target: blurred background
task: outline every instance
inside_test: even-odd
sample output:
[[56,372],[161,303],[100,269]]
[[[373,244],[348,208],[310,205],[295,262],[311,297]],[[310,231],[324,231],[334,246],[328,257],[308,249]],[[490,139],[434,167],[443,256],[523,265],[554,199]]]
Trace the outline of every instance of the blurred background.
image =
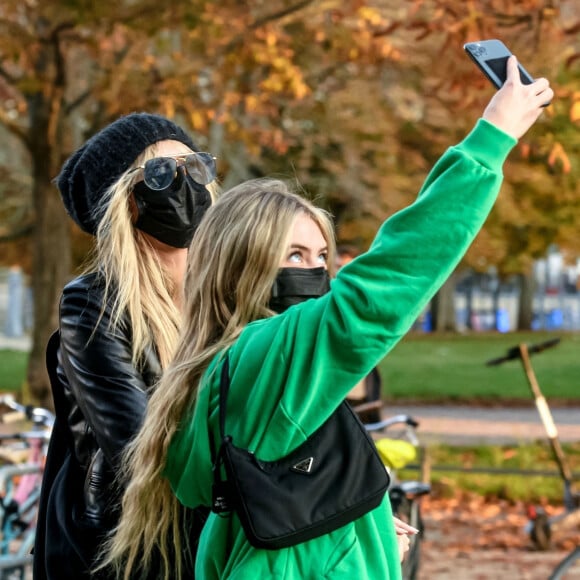
[[495,90],[463,52],[463,43],[488,38],[501,38],[533,76],[548,76],[557,95],[535,127],[523,138],[505,166],[506,178],[498,204],[463,262],[418,321],[415,330],[424,333],[580,330],[579,260],[580,256],[580,4],[575,0],[423,0],[238,0],[163,2],[148,0],[2,0],[0,7],[0,338],[25,343],[26,384],[32,401],[51,404],[43,350],[54,328],[61,287],[78,271],[92,244],[68,219],[53,181],[66,157],[96,131],[119,116],[134,111],[157,112],[173,118],[189,130],[201,148],[217,155],[220,180],[224,188],[254,176],[276,175],[297,180],[306,193],[334,214],[338,240],[366,250],[381,220],[413,201],[425,176],[444,149],[464,138]]

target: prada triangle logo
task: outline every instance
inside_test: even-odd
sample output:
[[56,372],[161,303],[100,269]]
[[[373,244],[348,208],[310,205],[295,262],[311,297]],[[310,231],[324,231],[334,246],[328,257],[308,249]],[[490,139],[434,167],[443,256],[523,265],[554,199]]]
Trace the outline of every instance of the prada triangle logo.
[[306,474],[310,473],[313,465],[314,460],[313,456],[308,458],[304,459],[299,462],[290,468],[291,470],[299,473]]

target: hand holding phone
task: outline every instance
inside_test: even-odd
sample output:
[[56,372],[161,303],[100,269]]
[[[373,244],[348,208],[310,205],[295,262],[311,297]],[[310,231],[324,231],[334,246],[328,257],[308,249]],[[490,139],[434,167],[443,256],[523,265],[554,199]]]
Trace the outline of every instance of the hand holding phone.
[[[494,85],[498,90],[502,87],[506,80],[507,76],[507,60],[512,54],[501,40],[491,39],[464,44],[464,49],[469,56],[485,75]],[[530,74],[526,71],[522,65],[518,64],[519,71],[522,84],[531,84],[535,81]]]
[[540,78],[527,85],[518,82],[519,71],[516,57],[512,55],[508,58],[506,67],[507,71],[507,81],[494,95],[486,107],[482,117],[503,131],[518,139],[530,128],[540,115],[546,103],[550,101],[554,94],[547,79]]

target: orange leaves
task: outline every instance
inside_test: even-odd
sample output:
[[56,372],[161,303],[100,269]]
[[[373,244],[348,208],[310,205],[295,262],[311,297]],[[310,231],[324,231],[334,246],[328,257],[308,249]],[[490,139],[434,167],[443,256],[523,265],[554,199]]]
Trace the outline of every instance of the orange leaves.
[[571,122],[580,122],[580,92],[574,92],[572,95],[572,104],[570,110],[569,117]]
[[310,89],[304,80],[304,76],[302,70],[294,64],[292,60],[283,56],[277,56],[265,63],[270,70],[269,74],[260,82],[259,89],[265,91],[275,94],[286,94],[295,99],[302,99],[310,93]]
[[274,47],[277,43],[277,35],[272,32],[274,31],[268,31],[264,36],[264,38],[266,46],[270,47]]
[[245,96],[244,100],[245,104],[245,109],[250,113],[256,113],[260,108],[260,101],[258,96],[254,94],[250,94]]
[[573,123],[574,122],[580,121],[580,100],[578,100],[573,103],[571,108],[570,111],[570,119]]
[[189,117],[191,124],[195,131],[201,132],[206,130],[207,126],[207,120],[206,116],[200,110],[195,110],[191,112]]
[[520,144],[519,142],[519,148],[522,159],[528,159],[530,156],[531,151],[531,147],[529,143],[525,142],[521,142]]
[[554,169],[558,169],[560,171],[565,174],[569,173],[571,169],[571,165],[570,160],[563,146],[560,142],[556,142],[552,147],[547,160],[548,166]]
[[[557,561],[563,557],[563,552],[570,549],[580,541],[580,531],[571,529],[552,535],[553,545],[549,552],[533,551],[530,537],[526,530],[528,520],[525,503],[494,499],[488,499],[468,492],[456,491],[451,498],[443,498],[433,495],[424,498],[421,507],[425,528],[425,539],[422,549],[421,562],[421,578],[479,578],[483,579],[502,578],[547,578]],[[544,509],[550,517],[561,514],[564,509],[560,506],[545,505]]]
[[260,84],[259,89],[273,93],[288,93],[293,97],[297,99],[303,99],[306,95],[310,93],[310,89],[304,81],[300,69],[289,64],[286,68],[276,69],[266,78]]
[[[294,47],[288,43],[289,40],[282,31],[270,27],[256,32],[254,40],[247,44],[249,55],[254,61],[268,71],[266,77],[260,82],[259,90],[274,94],[287,94],[294,99],[303,99],[311,92],[305,81],[303,71],[296,63],[296,53]],[[250,99],[247,103],[251,111],[256,111],[257,100]]]
[[165,109],[165,115],[170,118],[174,117],[175,115],[175,104],[174,100],[170,98],[166,98],[164,101]]
[[380,10],[378,8],[369,6],[361,6],[358,11],[358,15],[361,19],[363,21],[367,22],[373,26],[377,27],[385,25],[385,20],[382,15]]

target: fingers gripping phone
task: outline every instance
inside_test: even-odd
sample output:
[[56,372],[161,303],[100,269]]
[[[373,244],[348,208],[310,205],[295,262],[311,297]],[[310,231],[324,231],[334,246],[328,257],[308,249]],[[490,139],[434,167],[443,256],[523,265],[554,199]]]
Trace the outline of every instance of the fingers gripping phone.
[[[507,60],[512,53],[501,40],[491,39],[464,44],[464,49],[471,58],[480,69],[493,84],[498,89],[502,87],[507,77]],[[518,63],[520,77],[522,84],[531,84],[534,80],[528,72]]]
[[[507,60],[512,54],[510,50],[506,47],[504,43],[496,39],[490,39],[465,44],[464,49],[478,67],[492,83],[497,89],[501,88],[505,82],[507,77]],[[533,78],[518,61],[518,67],[522,84],[528,85],[534,82]],[[549,102],[541,106],[549,106]]]

